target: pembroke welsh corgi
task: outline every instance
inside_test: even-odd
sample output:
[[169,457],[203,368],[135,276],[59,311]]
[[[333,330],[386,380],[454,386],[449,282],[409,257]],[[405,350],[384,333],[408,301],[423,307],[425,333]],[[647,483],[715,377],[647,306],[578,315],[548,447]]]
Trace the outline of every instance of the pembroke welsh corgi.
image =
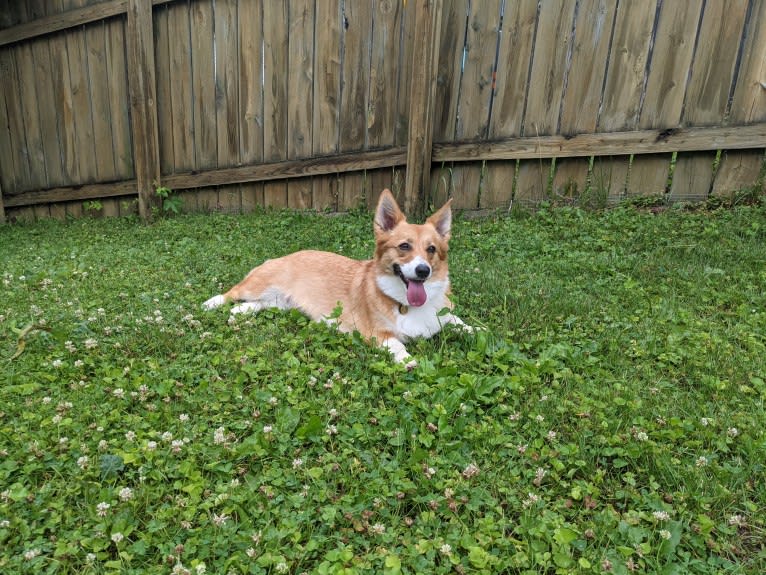
[[208,310],[232,301],[242,302],[232,308],[231,313],[256,312],[265,308],[298,309],[313,320],[334,323],[341,331],[350,332],[356,330],[364,337],[389,350],[397,362],[407,362],[408,369],[415,366],[403,343],[414,337],[431,337],[449,323],[468,331],[473,330],[451,312],[450,291],[447,259],[452,217],[449,201],[420,225],[409,224],[391,192],[387,189],[381,193],[374,216],[375,251],[373,259],[365,261],[354,260],[334,253],[306,250],[268,261],[255,268],[239,283],[223,294],[212,297],[202,305]]

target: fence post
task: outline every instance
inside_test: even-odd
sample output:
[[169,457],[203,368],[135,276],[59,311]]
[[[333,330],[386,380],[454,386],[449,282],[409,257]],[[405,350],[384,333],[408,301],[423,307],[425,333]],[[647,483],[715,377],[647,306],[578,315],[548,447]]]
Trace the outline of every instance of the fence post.
[[413,73],[410,88],[409,113],[409,124],[406,177],[403,205],[406,214],[421,215],[425,209],[430,186],[430,182],[434,107],[440,42],[439,37],[441,22],[442,0],[416,0],[414,35],[415,41],[413,53],[412,69]]
[[129,0],[127,12],[127,57],[129,96],[134,167],[138,194],[139,213],[144,222],[152,218],[152,206],[157,201],[154,186],[160,183],[159,141],[156,96],[152,10],[152,2],[145,0]]

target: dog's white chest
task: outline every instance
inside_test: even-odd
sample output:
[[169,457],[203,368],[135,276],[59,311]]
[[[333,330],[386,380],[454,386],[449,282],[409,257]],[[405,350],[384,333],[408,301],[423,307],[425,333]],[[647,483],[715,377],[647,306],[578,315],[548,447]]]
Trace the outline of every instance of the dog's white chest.
[[423,337],[428,338],[441,331],[443,324],[438,314],[441,308],[427,303],[427,304],[421,307],[412,307],[406,308],[406,313],[401,313],[404,309],[401,310],[397,309],[396,316],[396,327],[401,339],[409,339],[419,337]]

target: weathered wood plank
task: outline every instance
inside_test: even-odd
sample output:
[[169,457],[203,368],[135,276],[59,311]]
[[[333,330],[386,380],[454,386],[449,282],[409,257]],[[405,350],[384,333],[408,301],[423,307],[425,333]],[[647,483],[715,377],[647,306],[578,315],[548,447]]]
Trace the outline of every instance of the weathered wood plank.
[[[547,136],[555,133],[558,127],[559,112],[564,88],[564,82],[572,40],[572,30],[576,3],[565,0],[541,2],[537,22],[536,33],[526,107],[522,127],[522,134],[530,137]],[[532,162],[520,162],[515,197],[521,203],[536,203],[546,197],[551,169],[551,162],[535,155],[536,160]]]
[[[489,123],[489,139],[521,136],[522,122],[527,95],[534,36],[537,17],[537,0],[523,0],[518,2],[506,3],[502,30],[498,52],[495,95]],[[496,208],[502,206],[509,206],[513,197],[517,165],[517,160],[487,162],[486,167],[485,178],[480,207],[485,208]]]
[[[342,73],[340,108],[340,131],[339,148],[341,152],[346,152],[365,149],[367,141],[367,106],[370,77],[370,64],[369,55],[373,15],[371,2],[344,2],[342,6],[343,12],[343,45],[341,69]],[[339,189],[338,208],[341,210],[358,207],[365,197],[365,182],[363,173],[343,175]]]
[[[263,29],[264,51],[264,160],[271,162],[287,159],[287,152],[288,109],[285,105],[287,101],[287,71],[289,41],[288,16],[288,4],[265,1],[263,5],[264,23]],[[264,201],[267,206],[280,207],[287,207],[287,182],[269,182],[264,188]]]
[[[84,28],[75,28],[67,31],[65,37],[69,59],[69,67],[72,95],[72,124],[66,127],[74,132],[76,148],[75,152],[78,169],[78,175],[77,182],[93,183],[97,180],[96,153],[94,141],[93,120],[91,109],[91,97],[87,63],[87,52]],[[84,0],[65,0],[64,6],[80,6],[84,4]]]
[[[683,123],[687,125],[719,125],[726,116],[743,31],[748,7],[748,0],[731,0],[725,3],[717,2],[706,2],[700,32],[701,40],[698,44],[693,62],[684,104]],[[688,200],[697,201],[707,199],[712,185],[715,153],[697,153],[693,154],[678,154],[670,190],[670,200]]]
[[[499,34],[501,0],[492,0],[471,3],[465,38],[465,56],[463,60],[463,71],[459,89],[459,100],[455,138],[461,140],[483,139],[488,136],[490,112],[492,101]],[[459,209],[474,209],[479,207],[482,184],[483,164],[453,166],[454,198],[454,206]]]
[[[752,11],[747,20],[745,36],[748,40],[743,51],[739,73],[728,118],[731,123],[749,123],[766,121],[766,90],[762,83],[766,77],[766,8],[766,2],[758,1],[753,4]],[[729,195],[737,191],[753,187],[757,181],[764,161],[763,151],[755,151],[741,152],[725,151],[721,158],[711,193],[715,195]]]
[[434,102],[436,92],[439,39],[441,20],[441,1],[417,0],[414,26],[417,42],[412,55],[413,64],[409,98],[410,106],[409,131],[407,151],[407,169],[403,203],[404,212],[416,216],[421,215],[425,208],[425,200],[430,192],[430,177],[433,134]]
[[[649,70],[638,124],[638,128],[675,128],[680,124],[689,68],[691,64],[703,4],[703,0],[690,0],[683,2],[663,2],[660,8]],[[668,179],[671,157],[634,157],[625,191],[627,196],[664,194]]]
[[[314,2],[306,0],[289,0],[289,19],[288,64],[287,68],[288,80],[287,90],[289,110],[287,136],[287,159],[295,159],[310,157],[313,138],[313,125],[312,121],[313,101],[306,95],[311,93],[314,77]],[[311,178],[302,178],[287,182],[287,206],[296,209],[307,209],[313,207]]]
[[535,137],[507,138],[498,141],[439,144],[434,144],[433,160],[437,162],[551,158],[558,157],[579,157],[636,154],[649,154],[726,149],[752,149],[766,147],[766,123],[737,126],[680,128],[663,130],[641,130],[626,132],[610,132],[590,134],[580,134],[570,137],[560,135]]
[[[636,129],[639,121],[641,99],[652,40],[657,6],[657,0],[636,0],[629,2],[620,2],[617,9],[612,45],[598,122],[598,131],[626,131]],[[592,177],[593,185],[606,186],[607,200],[613,203],[625,197],[631,159],[629,155],[610,158],[596,158]]]
[[169,26],[170,22],[169,11],[167,5],[154,10],[153,20],[155,43],[155,60],[157,104],[160,168],[161,174],[172,173],[174,168],[172,92],[174,88],[171,80],[172,76],[171,53],[177,46],[171,46]]
[[35,63],[31,43],[24,43],[16,47],[16,54],[18,78],[18,87],[22,112],[22,118],[30,171],[29,185],[31,189],[49,187],[46,166],[46,156],[43,145],[41,130],[37,91],[35,80]]
[[120,179],[127,179],[135,176],[130,128],[127,62],[125,35],[127,16],[113,19],[107,22],[107,40],[106,44],[107,56],[107,72],[110,79],[109,102],[111,117],[113,144],[114,149],[116,177]]
[[[312,154],[317,155],[333,154],[338,152],[339,138],[339,111],[341,84],[342,15],[339,1],[328,1],[316,3],[314,42],[315,65],[314,69],[313,116],[313,131]],[[327,209],[337,210],[337,178],[334,176],[314,177],[312,181],[313,193],[313,208],[320,211]]]
[[47,180],[45,188],[65,184],[61,161],[61,146],[59,137],[56,110],[56,96],[54,88],[54,74],[51,64],[50,48],[48,39],[38,39],[31,43],[35,65],[34,73],[36,90],[38,99],[38,109]]
[[10,172],[12,177],[5,176],[3,183],[3,189],[6,196],[32,189],[27,139],[23,124],[23,103],[19,88],[17,59],[19,51],[18,47],[0,49],[0,69],[4,77],[10,80],[3,83],[0,89],[4,92],[5,108],[5,128],[9,142],[9,154],[3,158],[4,171]]
[[156,201],[154,186],[160,184],[158,125],[156,104],[152,7],[141,0],[129,0],[127,19],[127,51],[128,81],[134,161],[139,203],[139,213],[144,220],[150,219],[152,214],[151,210]]
[[188,4],[183,3],[168,7],[168,42],[170,47],[171,69],[170,67],[171,84],[172,136],[174,161],[172,167],[166,169],[167,173],[188,171],[195,168],[194,150],[193,117],[192,58],[191,60],[190,16]]
[[[239,49],[239,91],[240,159],[243,164],[259,163],[263,161],[263,117],[262,66],[263,56],[261,39],[263,32],[263,7],[260,0],[240,3],[238,19]],[[249,183],[240,185],[241,202],[242,210],[248,212],[263,204],[263,183]]]
[[85,39],[87,50],[87,64],[89,87],[89,91],[91,95],[91,112],[93,120],[93,129],[95,153],[96,178],[100,181],[117,179],[117,173],[113,143],[111,110],[109,93],[113,90],[112,81],[107,72],[106,54],[106,31],[104,21],[90,25],[85,28]]

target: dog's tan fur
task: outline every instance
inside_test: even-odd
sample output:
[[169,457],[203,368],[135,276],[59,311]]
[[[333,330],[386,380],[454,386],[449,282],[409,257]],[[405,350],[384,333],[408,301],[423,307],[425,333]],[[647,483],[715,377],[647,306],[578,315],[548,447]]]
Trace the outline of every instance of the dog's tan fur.
[[[374,340],[391,351],[398,362],[410,359],[403,343],[412,337],[433,335],[447,322],[469,329],[460,319],[450,313],[438,315],[445,307],[450,309],[447,254],[451,227],[450,201],[420,225],[408,223],[390,191],[384,189],[379,199],[374,220],[376,247],[373,259],[365,261],[354,260],[334,253],[305,250],[265,262],[251,271],[242,281],[223,294],[210,299],[203,305],[209,309],[231,301],[245,302],[232,309],[232,313],[261,310],[266,307],[297,308],[314,320],[335,322],[342,331],[356,330],[368,340]],[[424,282],[416,281],[417,273],[424,274],[426,267],[431,271]],[[422,286],[411,286],[413,295],[409,295],[408,288],[411,281]],[[339,305],[342,312],[337,318],[333,315]],[[410,298],[417,302],[410,306]]]

